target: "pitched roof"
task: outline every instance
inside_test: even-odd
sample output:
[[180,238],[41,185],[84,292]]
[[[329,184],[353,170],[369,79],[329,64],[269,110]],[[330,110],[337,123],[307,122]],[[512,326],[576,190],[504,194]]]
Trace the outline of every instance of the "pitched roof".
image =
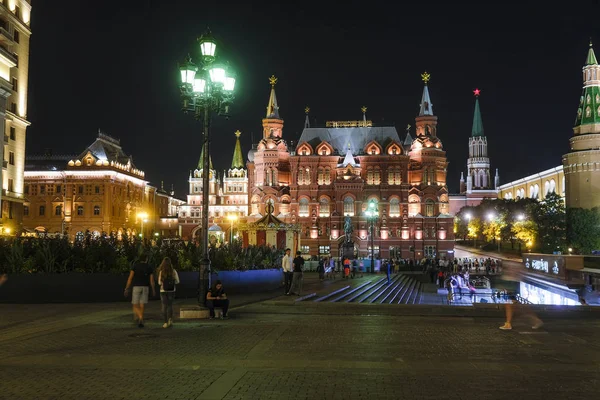
[[479,104],[478,97],[476,97],[475,102],[475,106],[473,120],[472,131],[472,135],[473,137],[480,136],[485,136],[482,121]]
[[351,127],[347,128],[305,128],[302,133],[298,143],[308,142],[314,147],[323,141],[329,143],[340,155],[345,154],[349,149],[352,154],[360,154],[364,151],[364,147],[371,141],[375,141],[384,148],[392,141],[402,143],[395,128],[396,127]]
[[135,168],[131,156],[126,155],[122,149],[119,140],[103,133],[99,131],[98,138],[79,155],[77,159],[81,159],[89,152],[96,158],[103,161],[113,161],[124,165],[130,162],[131,167]]

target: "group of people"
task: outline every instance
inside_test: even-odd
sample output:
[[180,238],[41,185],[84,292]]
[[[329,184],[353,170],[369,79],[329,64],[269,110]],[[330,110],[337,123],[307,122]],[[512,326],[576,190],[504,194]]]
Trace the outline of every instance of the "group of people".
[[[145,305],[149,302],[150,289],[152,292],[152,296],[155,297],[156,293],[154,269],[149,263],[149,256],[143,255],[139,261],[132,266],[124,292],[125,297],[131,296],[131,300],[134,317],[134,321],[140,329],[145,326],[144,319]],[[180,282],[179,276],[169,257],[165,257],[158,268],[157,282],[160,289],[161,309],[164,322],[162,328],[168,328],[173,326],[173,302],[175,297],[176,287]],[[215,307],[220,307],[223,311],[223,318],[226,319],[229,305],[229,301],[225,292],[221,281],[216,281],[215,286],[209,289],[206,296],[206,306],[209,310],[211,320],[215,317]]]
[[286,248],[282,261],[282,267],[284,275],[284,281],[285,295],[291,295],[293,294],[299,296],[302,290],[303,276],[303,267],[305,262],[300,251],[296,251],[296,257],[292,258],[290,248]]

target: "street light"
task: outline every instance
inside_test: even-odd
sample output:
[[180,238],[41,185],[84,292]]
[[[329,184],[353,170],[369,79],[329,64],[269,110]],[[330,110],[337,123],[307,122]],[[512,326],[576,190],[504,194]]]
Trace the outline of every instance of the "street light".
[[181,77],[180,89],[184,113],[193,113],[196,120],[203,122],[203,152],[204,156],[202,162],[202,209],[201,220],[202,242],[202,259],[200,263],[200,268],[198,286],[198,300],[200,305],[204,305],[208,288],[210,284],[210,268],[208,231],[209,219],[209,182],[210,166],[209,162],[210,156],[209,150],[210,124],[213,111],[222,116],[229,117],[229,108],[234,98],[235,76],[226,65],[218,63],[216,56],[217,44],[209,29],[207,32],[198,39],[201,53],[201,58],[198,65],[194,64],[190,56],[180,67]]
[[378,217],[378,212],[377,203],[373,200],[371,200],[368,205],[367,209],[365,212],[369,223],[370,233],[371,255],[371,273],[375,273],[374,266],[374,225]]
[[142,238],[143,240],[144,228],[144,223],[148,222],[147,221],[148,215],[146,212],[141,212],[137,214],[138,219],[142,220],[141,221],[141,229],[140,238]]
[[231,223],[230,230],[230,246],[233,242],[233,226],[234,222],[238,219],[238,216],[234,214],[231,214],[227,216],[227,218],[230,222]]

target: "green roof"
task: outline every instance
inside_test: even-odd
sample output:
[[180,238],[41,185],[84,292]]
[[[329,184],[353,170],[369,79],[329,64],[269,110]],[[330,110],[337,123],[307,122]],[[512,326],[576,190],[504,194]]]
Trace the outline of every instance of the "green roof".
[[473,118],[472,135],[473,137],[480,136],[485,136],[482,121],[479,104],[478,97],[476,97],[475,104],[474,114]]
[[591,42],[590,45],[586,61],[586,65],[596,65],[598,64],[593,48]]
[[[200,157],[198,164],[198,170],[203,170],[204,164],[203,165],[204,154],[204,150],[205,146],[203,145]],[[212,158],[209,154],[209,170],[211,170],[213,169]]]
[[575,123],[575,126],[598,123],[600,123],[600,87],[595,86],[584,87],[580,102]]
[[239,169],[244,168],[244,164],[239,136],[236,132],[237,139],[236,137],[236,142],[232,161],[231,166],[232,169]]

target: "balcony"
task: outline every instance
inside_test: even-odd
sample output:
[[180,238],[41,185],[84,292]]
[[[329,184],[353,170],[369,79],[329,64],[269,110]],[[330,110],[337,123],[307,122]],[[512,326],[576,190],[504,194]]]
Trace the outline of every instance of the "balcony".
[[4,61],[9,67],[16,67],[17,65],[17,60],[14,54],[12,53],[2,45],[0,45],[0,61]]
[[6,45],[13,44],[14,44],[14,39],[13,37],[6,28],[5,24],[0,23],[0,42],[6,44]]

